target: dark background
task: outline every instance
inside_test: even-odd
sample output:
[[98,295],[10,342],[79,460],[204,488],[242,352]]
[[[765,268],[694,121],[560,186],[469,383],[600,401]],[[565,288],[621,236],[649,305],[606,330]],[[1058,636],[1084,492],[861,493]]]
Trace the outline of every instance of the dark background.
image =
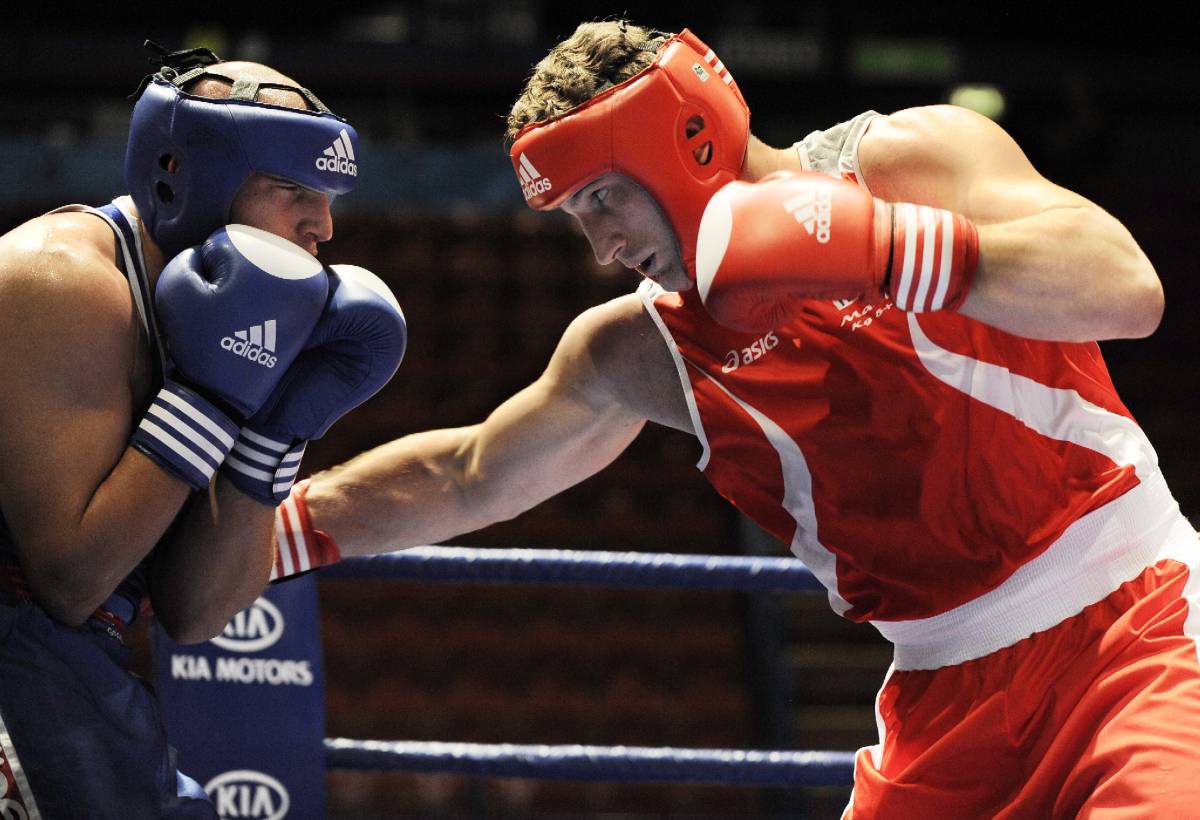
[[[621,16],[670,31],[688,25],[725,59],[751,106],[753,131],[780,146],[872,107],[882,112],[945,101],[959,83],[993,84],[1007,101],[1000,119],[1045,176],[1092,199],[1124,221],[1157,267],[1167,293],[1167,314],[1154,337],[1101,345],[1120,393],[1157,448],[1164,471],[1186,514],[1200,515],[1200,481],[1189,457],[1196,448],[1196,241],[1200,220],[1198,31],[1185,14],[1136,3],[1109,14],[1007,5],[1002,9],[820,2],[777,4],[471,2],[325,4],[314,10],[279,4],[180,10],[125,6],[70,17],[48,6],[7,8],[0,26],[0,230],[65,201],[101,202],[122,192],[121,162],[132,92],[147,66],[140,44],[148,36],[170,47],[206,43],[225,57],[267,61],[311,88],[358,129],[363,141],[360,190],[337,204],[337,234],[322,257],[369,266],[390,282],[407,314],[412,335],[408,357],[391,385],[309,450],[308,469],[331,465],[379,442],[428,427],[473,423],[539,373],[565,324],[583,308],[634,288],[635,274],[596,266],[582,238],[565,219],[524,210],[502,148],[503,118],[532,64],[582,20]],[[377,738],[740,747],[853,748],[872,740],[871,696],[889,656],[870,630],[840,623],[818,598],[467,586],[325,582],[329,734]],[[700,450],[690,437],[649,429],[612,468],[538,509],[458,543],[736,553],[749,548],[744,525],[691,468]],[[763,792],[715,787],[646,787],[339,773],[330,776],[330,812],[342,816],[553,815],[838,815],[845,791]]]

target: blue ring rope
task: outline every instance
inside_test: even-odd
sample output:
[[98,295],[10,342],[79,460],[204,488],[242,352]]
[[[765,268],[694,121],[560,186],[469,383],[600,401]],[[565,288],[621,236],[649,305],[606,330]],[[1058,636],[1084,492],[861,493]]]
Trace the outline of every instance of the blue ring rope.
[[[853,756],[852,752],[726,750],[566,745],[562,746],[325,739],[327,768],[376,771],[445,772],[484,776],[590,781],[665,782],[792,787],[853,785]],[[511,582],[752,591],[801,591],[824,590],[808,568],[797,559],[753,556],[727,556],[533,549],[487,549],[433,545],[358,559],[350,558],[321,570],[324,578]]]
[[852,786],[854,753],[823,751],[774,751],[566,745],[531,745],[357,740],[341,738],[325,738],[327,769],[455,773],[479,776],[613,782],[664,782],[793,787],[806,786]]
[[323,578],[511,582],[750,591],[820,591],[824,589],[803,562],[793,558],[754,556],[732,556],[535,549],[493,549],[430,545],[368,557],[349,558],[320,570]]

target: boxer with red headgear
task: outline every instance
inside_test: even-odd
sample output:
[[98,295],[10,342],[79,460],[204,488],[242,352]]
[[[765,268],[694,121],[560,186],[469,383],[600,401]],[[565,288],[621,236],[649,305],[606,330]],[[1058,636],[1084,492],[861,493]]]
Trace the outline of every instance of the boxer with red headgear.
[[563,115],[529,125],[519,133],[510,153],[528,205],[542,211],[561,207],[586,185],[604,174],[620,174],[639,184],[660,206],[677,238],[679,260],[659,260],[659,266],[681,263],[694,278],[697,230],[707,202],[721,188],[740,177],[749,137],[749,110],[730,73],[707,46],[687,30],[659,46],[652,64],[629,79],[607,89]]
[[153,694],[129,669],[124,633],[151,605],[162,627],[180,642],[206,641],[258,596],[270,572],[274,507],[292,484],[303,446],[390,377],[404,349],[403,315],[376,276],[353,266],[324,267],[316,258],[318,246],[332,236],[331,198],[353,189],[358,173],[355,130],[305,89],[274,69],[254,63],[220,61],[205,48],[167,54],[159,48],[156,71],[142,83],[131,124],[125,171],[131,194],[99,208],[70,206],[31,220],[0,237],[0,506],[0,815],[50,818],[217,817],[199,785],[177,771]]
[[[683,291],[698,281],[701,300],[720,323],[744,331],[768,332],[801,309],[798,302],[813,298],[846,298],[887,293],[904,310],[955,309],[964,301],[975,269],[978,239],[970,219],[943,210],[904,204],[896,206],[873,198],[853,184],[839,185],[817,175],[780,171],[755,186],[725,186],[741,176],[749,135],[749,111],[729,71],[710,48],[687,30],[660,46],[650,67],[561,115],[528,124],[517,135],[510,153],[527,202],[536,209],[577,211],[572,198],[584,186],[607,174],[618,174],[641,186],[657,202],[675,234],[676,259],[663,247],[633,266],[662,286]],[[812,218],[793,219],[800,206],[800,202]],[[836,239],[831,224],[836,209],[839,223]],[[916,265],[917,252],[928,258]]]
[[1095,341],[1150,334],[1161,317],[1162,294],[1155,270],[1123,226],[1095,204],[1044,179],[1001,127],[976,113],[947,106],[863,114],[778,149],[745,134],[745,109],[725,66],[690,32],[673,37],[617,22],[585,24],[536,66],[509,119],[513,166],[527,201],[536,208],[559,207],[577,219],[600,262],[618,261],[646,277],[637,292],[590,309],[570,324],[543,375],[475,426],[415,434],[379,447],[314,480],[292,498],[280,540],[309,550],[311,562],[440,540],[512,516],[592,474],[616,458],[649,420],[695,435],[702,472],[725,497],[805,559],[841,616],[872,623],[895,644],[895,666],[879,698],[880,744],[859,752],[850,817],[902,817],[1085,816],[1124,806],[1161,816],[1188,816],[1200,794],[1200,677],[1194,617],[1200,545],[1159,473],[1155,451],[1116,394]]

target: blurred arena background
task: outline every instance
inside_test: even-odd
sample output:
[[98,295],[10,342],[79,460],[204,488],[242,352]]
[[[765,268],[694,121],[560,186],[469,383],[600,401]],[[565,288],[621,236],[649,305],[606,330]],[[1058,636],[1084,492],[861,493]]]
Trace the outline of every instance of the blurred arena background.
[[[668,31],[690,26],[729,64],[752,108],[752,130],[778,146],[871,108],[882,111],[952,100],[984,109],[1010,131],[1046,176],[1093,199],[1124,221],[1155,263],[1168,293],[1165,320],[1152,339],[1103,344],[1116,385],[1158,450],[1165,473],[1186,515],[1200,515],[1200,473],[1189,460],[1196,446],[1197,230],[1200,226],[1200,66],[1195,25],[1136,3],[1115,16],[1067,10],[945,10],[941,4],[797,4],[559,3],[548,0],[412,0],[408,2],[192,8],[129,5],[79,16],[34,7],[7,8],[0,29],[0,231],[66,201],[99,204],[119,194],[131,94],[147,68],[140,42],[148,36],[167,46],[208,45],[224,57],[265,61],[296,77],[357,127],[363,141],[359,190],[336,204],[336,233],[322,259],[366,265],[388,281],[407,313],[411,335],[408,356],[391,385],[310,448],[305,467],[313,472],[393,437],[431,427],[473,423],[539,373],[564,326],[582,309],[634,288],[636,273],[598,265],[568,220],[525,210],[502,147],[503,117],[532,64],[581,20],[621,16]],[[850,750],[875,739],[871,701],[891,654],[872,629],[841,622],[820,597],[329,581],[322,583],[329,735],[359,738]],[[700,448],[687,436],[650,428],[612,468],[532,512],[456,542],[476,545],[784,554],[745,526],[693,468]],[[455,776],[334,773],[329,778],[330,816],[838,816],[846,792],[532,782]]]

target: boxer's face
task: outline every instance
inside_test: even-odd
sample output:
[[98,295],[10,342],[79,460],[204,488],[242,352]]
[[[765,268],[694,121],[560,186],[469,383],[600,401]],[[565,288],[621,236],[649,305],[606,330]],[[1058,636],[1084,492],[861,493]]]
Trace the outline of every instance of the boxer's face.
[[578,221],[594,252],[598,262],[603,265],[617,261],[670,291],[684,291],[693,286],[684,266],[676,235],[655,199],[640,185],[628,177],[615,173],[608,173],[587,184],[560,206]]
[[250,176],[238,191],[230,208],[230,222],[245,224],[267,231],[299,245],[316,257],[319,243],[326,241],[334,235],[329,195],[306,188],[288,180],[265,174],[257,173]]

